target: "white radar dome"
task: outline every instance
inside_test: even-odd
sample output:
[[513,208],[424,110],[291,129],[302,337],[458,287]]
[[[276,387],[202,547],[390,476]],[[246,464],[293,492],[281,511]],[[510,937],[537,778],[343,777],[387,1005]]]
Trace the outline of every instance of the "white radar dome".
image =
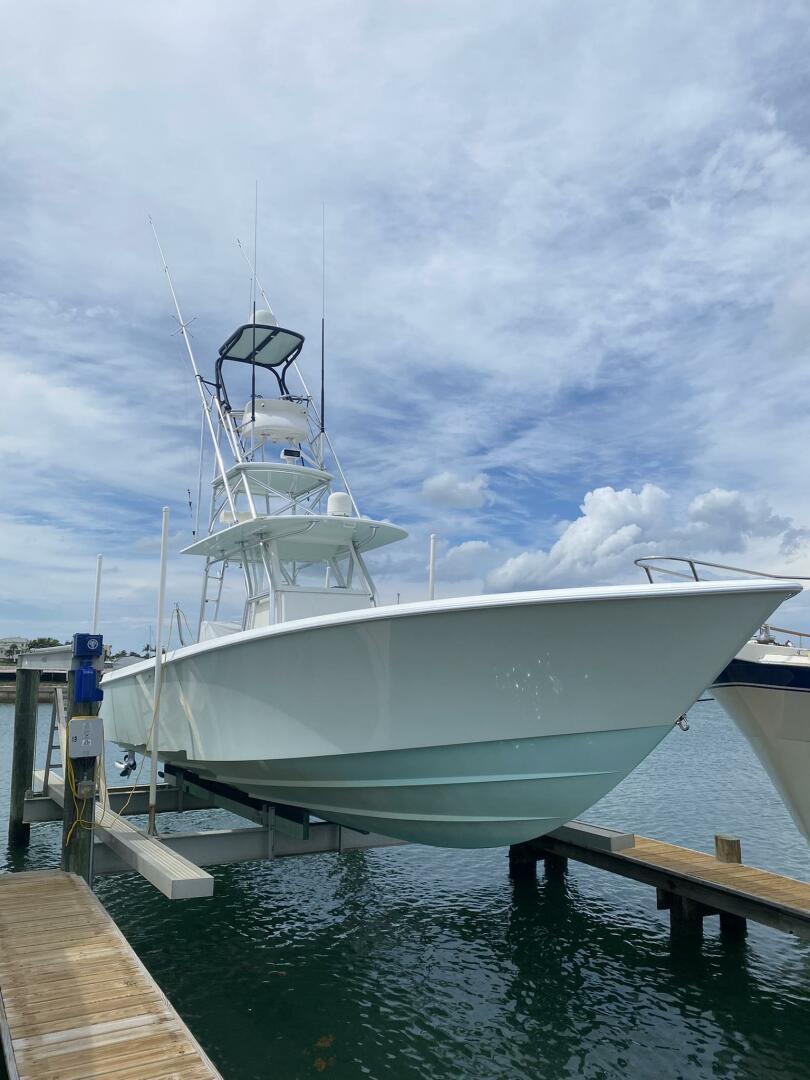
[[255,403],[247,402],[243,413],[242,434],[247,437],[252,433],[255,442],[306,442],[308,438],[307,410],[299,403],[280,399],[256,398]]
[[278,322],[272,310],[268,308],[256,310],[254,317],[249,321],[253,324],[271,326],[277,326]]
[[351,498],[348,493],[338,491],[330,494],[327,503],[327,514],[330,516],[352,516],[353,512],[353,507]]

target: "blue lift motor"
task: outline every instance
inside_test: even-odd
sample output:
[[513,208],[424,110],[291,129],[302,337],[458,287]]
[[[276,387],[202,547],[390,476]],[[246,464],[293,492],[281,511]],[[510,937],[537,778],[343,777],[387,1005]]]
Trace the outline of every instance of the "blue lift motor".
[[80,704],[96,702],[103,700],[103,691],[97,686],[97,671],[89,664],[84,664],[75,670],[74,697],[74,704]]

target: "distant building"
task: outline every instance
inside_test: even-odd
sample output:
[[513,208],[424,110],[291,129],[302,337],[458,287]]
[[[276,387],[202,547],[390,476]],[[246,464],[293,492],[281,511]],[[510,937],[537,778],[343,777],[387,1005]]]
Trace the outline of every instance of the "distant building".
[[24,651],[28,647],[29,640],[22,637],[11,636],[11,637],[0,638],[0,659],[11,660],[16,659],[20,652]]

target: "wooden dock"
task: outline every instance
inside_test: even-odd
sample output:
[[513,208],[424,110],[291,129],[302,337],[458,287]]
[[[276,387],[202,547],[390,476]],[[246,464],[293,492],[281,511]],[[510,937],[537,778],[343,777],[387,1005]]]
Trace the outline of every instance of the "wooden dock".
[[56,870],[0,874],[0,1033],[9,1080],[222,1080],[220,1075],[90,889],[79,877]]
[[561,869],[567,859],[573,859],[656,887],[657,908],[669,910],[672,925],[701,925],[705,916],[720,915],[721,930],[745,933],[746,920],[751,920],[810,939],[810,884],[740,863],[739,841],[716,836],[716,856],[667,843],[575,822],[545,836],[510,848],[510,863],[513,873],[534,872],[537,860],[544,859],[547,869]]

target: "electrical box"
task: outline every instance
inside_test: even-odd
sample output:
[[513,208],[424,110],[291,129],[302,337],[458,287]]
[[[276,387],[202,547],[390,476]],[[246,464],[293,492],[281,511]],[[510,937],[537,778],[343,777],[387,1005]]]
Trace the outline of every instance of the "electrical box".
[[97,634],[76,633],[73,639],[73,656],[83,658],[98,658],[102,656],[103,652],[103,639],[101,635]]
[[68,753],[71,758],[90,757],[101,757],[103,750],[103,720],[97,716],[75,716],[69,721],[68,734]]

